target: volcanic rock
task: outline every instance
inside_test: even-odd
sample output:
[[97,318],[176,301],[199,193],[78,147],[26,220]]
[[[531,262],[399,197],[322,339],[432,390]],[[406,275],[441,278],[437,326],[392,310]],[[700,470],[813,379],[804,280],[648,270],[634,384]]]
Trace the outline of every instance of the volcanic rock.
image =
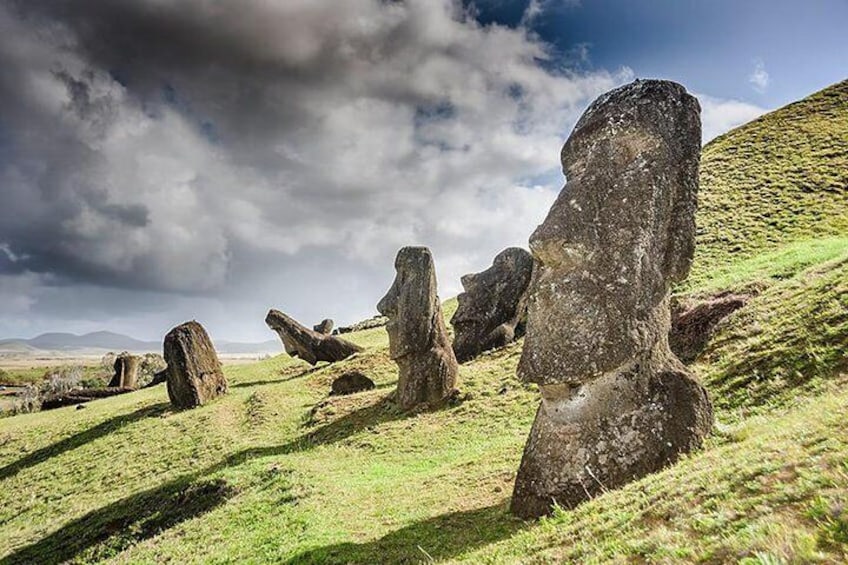
[[437,292],[434,262],[430,251],[425,247],[404,247],[399,251],[395,261],[396,277],[390,289],[377,306],[378,311],[389,319],[386,326],[389,337],[389,351],[391,357],[398,365],[400,371],[395,402],[404,410],[423,405],[434,406],[442,403],[453,394],[458,370],[458,365],[449,341]]
[[524,249],[513,247],[504,250],[496,256],[491,267],[480,273],[464,275],[460,280],[465,291],[458,296],[458,307],[451,321],[454,331],[453,350],[459,362],[465,362],[488,350],[505,346],[523,334],[527,308],[526,295],[532,272],[533,262],[532,255]]
[[362,350],[362,348],[346,340],[309,329],[280,311],[272,309],[268,313],[265,320],[266,324],[277,333],[283,344],[286,353],[293,357],[298,357],[314,366],[320,361],[334,362],[340,361]]
[[164,342],[164,357],[167,364],[167,391],[172,404],[178,408],[191,408],[202,405],[215,398],[228,392],[228,385],[212,342],[202,325],[195,321],[190,321],[174,328],[166,335]]
[[701,135],[698,102],[679,85],[668,81],[640,80],[602,95],[584,113],[561,152],[567,183],[546,218],[531,236],[530,249],[536,262],[528,294],[527,334],[518,369],[520,379],[539,384],[542,398],[517,476],[510,510],[526,519],[550,513],[554,502],[567,508],[673,463],[679,455],[697,448],[712,426],[712,407],[705,389],[693,379],[668,347],[670,284],[686,279],[691,265],[694,248],[696,198]]

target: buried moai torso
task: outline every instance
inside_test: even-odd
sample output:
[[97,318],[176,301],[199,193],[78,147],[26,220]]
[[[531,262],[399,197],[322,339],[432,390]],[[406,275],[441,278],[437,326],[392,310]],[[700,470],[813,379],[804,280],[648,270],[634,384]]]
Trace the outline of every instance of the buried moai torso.
[[491,267],[479,273],[464,275],[461,280],[464,290],[458,297],[458,307],[451,321],[455,332],[453,349],[459,362],[465,362],[488,350],[504,346],[523,335],[523,325],[526,315],[526,293],[533,267],[533,256],[524,249],[513,247],[504,250],[496,256]]
[[694,222],[700,142],[699,103],[681,86],[667,81],[637,81],[599,97],[586,111],[562,150],[562,164],[568,181],[545,220],[531,236],[530,245],[536,264],[528,295],[527,333],[518,372],[521,379],[539,384],[543,398],[525,450],[512,501],[512,510],[525,518],[549,513],[553,499],[567,508],[603,490],[656,470],[699,445],[712,424],[712,408],[703,388],[692,379],[668,348],[669,313],[668,298],[670,285],[687,277],[694,249]]
[[390,356],[399,366],[399,376],[396,401],[401,408],[408,409],[420,405],[435,405],[443,401],[453,392],[458,370],[457,362],[449,342],[436,287],[435,269],[431,253],[426,247],[404,247],[398,253],[395,263],[397,273],[393,285],[377,306],[378,311],[389,319],[386,326],[389,337]]
[[178,408],[191,408],[202,405],[215,398],[228,392],[228,384],[213,344],[204,328],[197,321],[190,321],[173,328],[166,336],[164,342],[164,358],[167,363],[167,390],[171,403]]

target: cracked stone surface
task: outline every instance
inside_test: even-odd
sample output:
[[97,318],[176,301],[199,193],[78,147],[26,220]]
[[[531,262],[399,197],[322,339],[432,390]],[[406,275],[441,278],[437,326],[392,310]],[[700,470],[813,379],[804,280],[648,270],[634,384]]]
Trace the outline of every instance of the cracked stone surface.
[[530,238],[530,249],[536,263],[528,292],[527,334],[518,369],[520,379],[538,384],[543,398],[522,457],[511,504],[513,513],[532,519],[550,512],[554,502],[567,508],[675,462],[679,455],[699,447],[713,424],[712,407],[706,392],[669,349],[669,288],[687,277],[693,257],[701,134],[698,102],[681,85],[667,81],[639,80],[602,95],[587,109],[562,149],[561,158],[567,182],[545,219]]

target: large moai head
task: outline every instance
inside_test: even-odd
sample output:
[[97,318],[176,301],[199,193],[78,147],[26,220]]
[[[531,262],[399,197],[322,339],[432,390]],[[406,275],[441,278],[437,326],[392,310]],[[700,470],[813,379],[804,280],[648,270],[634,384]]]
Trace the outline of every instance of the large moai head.
[[512,247],[504,250],[495,257],[492,266],[482,272],[464,275],[461,280],[464,291],[458,297],[458,307],[451,321],[455,335],[453,348],[458,360],[462,362],[472,359],[483,351],[504,346],[522,335],[523,323],[526,316],[526,296],[533,266],[532,254],[522,248]]
[[396,276],[390,289],[377,305],[377,310],[389,319],[386,327],[389,336],[390,356],[395,360],[416,352],[428,350],[432,341],[431,336],[434,330],[434,318],[440,306],[436,290],[435,268],[432,256],[427,247],[403,247],[397,254],[395,262]]
[[520,378],[540,384],[580,384],[615,370],[647,353],[668,334],[667,296],[671,284],[687,277],[694,249],[696,199],[701,132],[698,101],[680,85],[668,81],[640,80],[602,95],[585,112],[561,151],[562,163],[567,182],[543,223],[531,234],[530,249],[537,263],[529,296],[528,333],[519,369]]
[[634,82],[601,96],[587,109],[561,152],[567,183],[544,221],[531,236],[530,247],[536,261],[528,295],[527,332],[518,371],[521,379],[539,384],[542,400],[527,442],[513,493],[511,511],[527,519],[551,512],[554,502],[569,508],[607,489],[614,488],[673,463],[682,454],[697,448],[712,427],[712,407],[705,389],[685,371],[668,347],[670,285],[687,277],[692,259],[700,142],[699,103],[678,84],[655,80]]

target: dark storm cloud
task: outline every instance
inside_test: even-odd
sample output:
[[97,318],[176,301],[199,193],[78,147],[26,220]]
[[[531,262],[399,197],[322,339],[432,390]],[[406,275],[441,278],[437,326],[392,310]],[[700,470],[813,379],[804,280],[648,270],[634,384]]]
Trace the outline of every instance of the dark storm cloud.
[[[482,26],[456,1],[311,0],[268,1],[154,0],[0,0],[0,245],[17,258],[0,279],[0,313],[13,320],[29,313],[47,318],[61,297],[85,319],[100,286],[121,294],[122,316],[147,318],[151,303],[210,305],[185,298],[195,294],[222,304],[221,322],[277,305],[312,318],[333,315],[342,318],[367,314],[384,290],[378,281],[391,278],[392,257],[402,244],[428,244],[434,249],[443,296],[457,291],[459,274],[484,267],[504,245],[523,244],[558,192],[558,150],[565,134],[588,100],[629,77],[628,72],[556,72],[546,45],[523,27]],[[541,187],[525,179],[554,179]]]

